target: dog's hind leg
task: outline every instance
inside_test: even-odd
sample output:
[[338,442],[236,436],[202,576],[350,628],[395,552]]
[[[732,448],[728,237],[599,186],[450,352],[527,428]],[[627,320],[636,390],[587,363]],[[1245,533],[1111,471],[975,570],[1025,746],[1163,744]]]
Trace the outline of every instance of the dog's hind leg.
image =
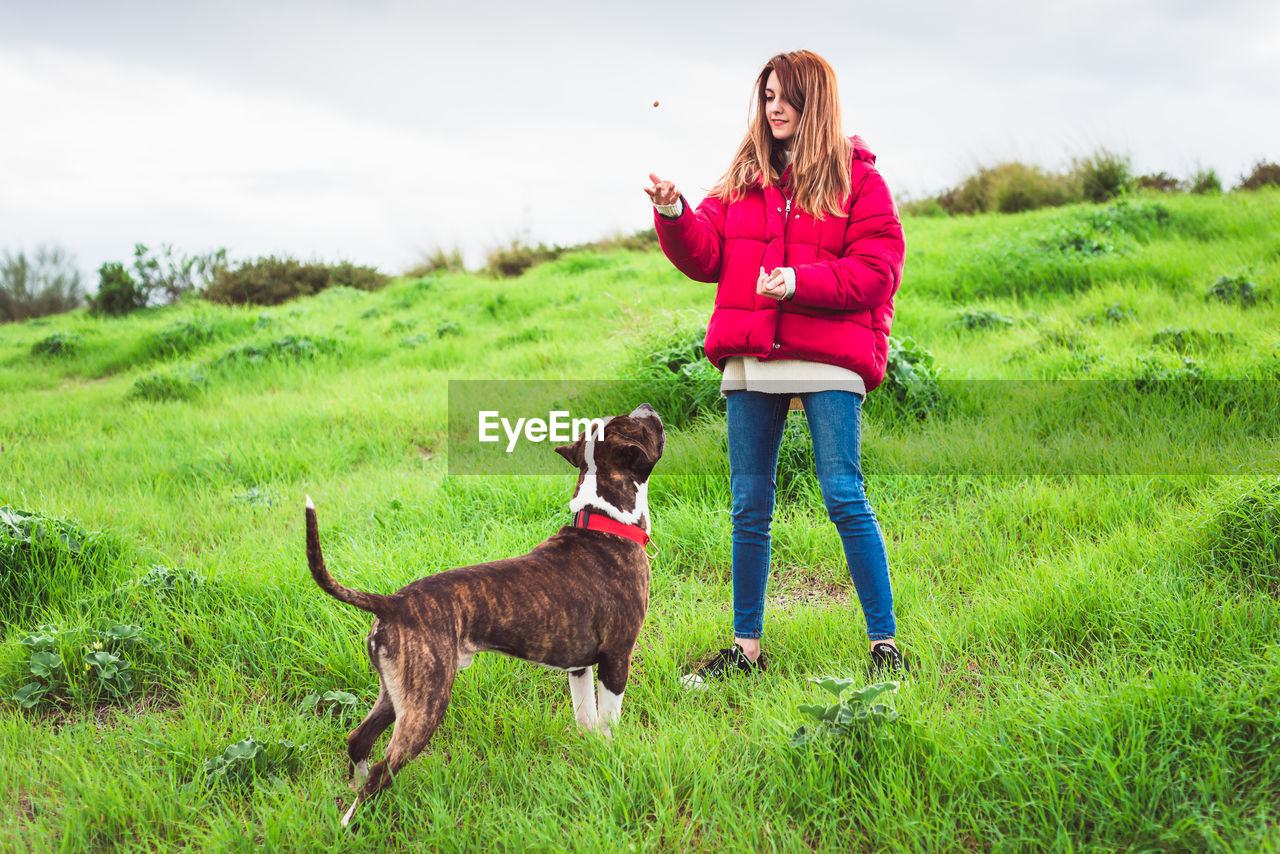
[[342,827],[349,824],[358,806],[392,784],[394,775],[425,748],[442,719],[450,701],[452,682],[456,672],[455,668],[442,665],[427,674],[419,674],[412,685],[403,685],[402,694],[393,697],[397,708],[395,726],[384,760],[376,763],[370,769],[369,776],[354,802],[342,819]]
[[591,667],[569,671],[569,682],[572,702],[575,718],[580,726],[589,731],[596,729],[598,721],[596,703],[595,678]]
[[607,737],[611,737],[611,728],[620,718],[621,705],[629,675],[631,654],[632,650],[628,648],[622,653],[604,653],[598,665],[599,685],[598,731]]
[[350,787],[357,792],[368,775],[368,757],[377,739],[395,720],[395,710],[390,696],[385,687],[380,685],[378,697],[374,705],[361,723],[349,735],[347,739],[349,762],[348,774],[351,778]]

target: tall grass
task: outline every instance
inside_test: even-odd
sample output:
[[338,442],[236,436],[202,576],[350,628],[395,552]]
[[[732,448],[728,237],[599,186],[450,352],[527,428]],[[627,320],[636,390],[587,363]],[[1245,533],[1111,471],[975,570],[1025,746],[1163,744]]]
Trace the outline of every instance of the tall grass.
[[[882,737],[788,745],[818,694],[808,676],[864,676],[867,657],[860,607],[809,465],[800,414],[793,412],[782,463],[764,641],[775,665],[762,678],[688,696],[674,677],[730,634],[730,508],[715,377],[690,369],[712,292],[675,274],[659,254],[622,249],[565,254],[510,281],[450,272],[396,281],[376,293],[339,288],[267,310],[179,304],[112,320],[79,313],[0,329],[0,503],[57,531],[102,531],[102,548],[71,550],[54,534],[41,551],[4,551],[16,528],[0,526],[0,565],[7,583],[0,643],[0,697],[34,679],[31,638],[54,629],[64,680],[31,710],[0,700],[0,795],[11,808],[0,834],[4,850],[904,850],[1274,850],[1280,847],[1280,613],[1275,546],[1280,509],[1273,441],[1260,421],[1280,367],[1280,305],[1204,299],[1218,277],[1247,274],[1261,288],[1280,285],[1279,190],[1245,197],[1183,196],[962,219],[907,219],[910,253],[893,332],[933,354],[946,414],[916,419],[869,400],[862,446],[867,489],[888,544],[902,644],[919,669],[893,700],[900,715]],[[618,379],[629,394],[678,412],[650,492],[657,542],[650,611],[613,742],[577,734],[563,677],[502,656],[481,656],[460,678],[431,750],[409,765],[351,833],[342,831],[346,734],[377,692],[362,649],[367,617],[320,594],[304,569],[301,497],[315,497],[331,570],[348,585],[387,592],[428,573],[523,552],[565,523],[573,477],[446,477],[448,379]],[[233,786],[205,765],[245,738],[299,744],[298,765]],[[122,652],[135,684],[122,700],[105,694],[84,664],[96,639],[115,625],[140,626],[141,640]],[[174,398],[133,393],[148,377],[201,378],[198,393]],[[1016,408],[981,382],[1051,380]],[[1029,440],[1045,460],[1008,475],[993,472]],[[307,701],[328,691],[354,694],[359,711]],[[1111,473],[1073,474],[1055,461],[1058,452]],[[1199,448],[1200,467],[1174,468],[1179,442]],[[54,334],[80,343],[63,353],[31,353]],[[1130,422],[1099,419],[1119,398],[1134,404]],[[1201,382],[1170,379],[1186,358],[1199,364]],[[1074,395],[1070,383],[1097,380],[1094,392]]]

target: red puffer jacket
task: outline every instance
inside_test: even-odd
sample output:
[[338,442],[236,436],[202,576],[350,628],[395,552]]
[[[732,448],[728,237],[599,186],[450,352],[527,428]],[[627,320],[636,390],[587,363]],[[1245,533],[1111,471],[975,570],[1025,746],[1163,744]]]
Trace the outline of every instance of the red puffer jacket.
[[[856,135],[852,142],[851,193],[842,203],[843,216],[828,215],[822,220],[790,207],[789,168],[782,176],[783,187],[754,188],[731,205],[709,196],[692,212],[686,200],[680,218],[668,219],[655,212],[655,226],[663,250],[676,267],[695,281],[719,282],[706,340],[706,355],[720,370],[728,356],[749,355],[766,360],[797,359],[833,364],[853,370],[863,378],[868,391],[879,385],[884,376],[894,297],[901,281],[904,255],[904,237],[896,206],[884,181],[874,166],[875,156]],[[759,270],[788,266],[796,270],[796,291],[791,301],[783,302],[755,293]]]

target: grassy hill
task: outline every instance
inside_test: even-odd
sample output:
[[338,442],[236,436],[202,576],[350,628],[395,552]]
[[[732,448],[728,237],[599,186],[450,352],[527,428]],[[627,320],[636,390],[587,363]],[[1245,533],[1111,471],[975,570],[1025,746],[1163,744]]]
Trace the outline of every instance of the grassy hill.
[[[1280,468],[1275,427],[1280,421],[1280,191],[1208,197],[1132,197],[1122,203],[956,219],[907,219],[908,261],[893,333],[932,353],[941,383],[894,402],[891,388],[870,395],[863,438],[867,488],[888,542],[901,639],[920,671],[892,700],[899,719],[864,733],[792,747],[788,739],[823,695],[808,677],[865,675],[866,633],[838,541],[806,464],[801,415],[784,448],[765,641],[775,665],[764,678],[692,696],[677,688],[676,674],[730,636],[729,499],[713,376],[696,367],[672,373],[664,359],[689,348],[711,308],[711,287],[687,281],[656,252],[571,253],[511,281],[458,273],[397,282],[377,293],[340,289],[267,310],[188,303],[115,320],[72,314],[0,327],[0,697],[0,753],[0,794],[11,816],[0,828],[4,850],[440,849],[445,850],[1280,850]],[[668,417],[673,451],[652,480],[656,543],[651,608],[613,742],[577,735],[564,676],[495,655],[462,673],[432,749],[410,765],[352,833],[343,832],[345,737],[377,693],[362,649],[367,617],[322,595],[305,572],[302,495],[315,497],[331,570],[348,585],[388,592],[426,573],[523,552],[564,524],[574,477],[448,476],[447,381],[463,379],[613,380],[618,407],[649,399]],[[267,746],[258,776],[237,777],[243,761],[208,762],[248,736]]]

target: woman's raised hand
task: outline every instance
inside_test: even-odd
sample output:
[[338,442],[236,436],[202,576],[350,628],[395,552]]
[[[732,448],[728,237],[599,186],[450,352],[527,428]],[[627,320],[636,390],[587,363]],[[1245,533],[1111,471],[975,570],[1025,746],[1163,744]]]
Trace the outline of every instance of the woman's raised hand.
[[643,188],[655,205],[673,205],[680,198],[680,194],[676,189],[674,183],[660,178],[651,172],[648,178],[653,182],[651,187]]

